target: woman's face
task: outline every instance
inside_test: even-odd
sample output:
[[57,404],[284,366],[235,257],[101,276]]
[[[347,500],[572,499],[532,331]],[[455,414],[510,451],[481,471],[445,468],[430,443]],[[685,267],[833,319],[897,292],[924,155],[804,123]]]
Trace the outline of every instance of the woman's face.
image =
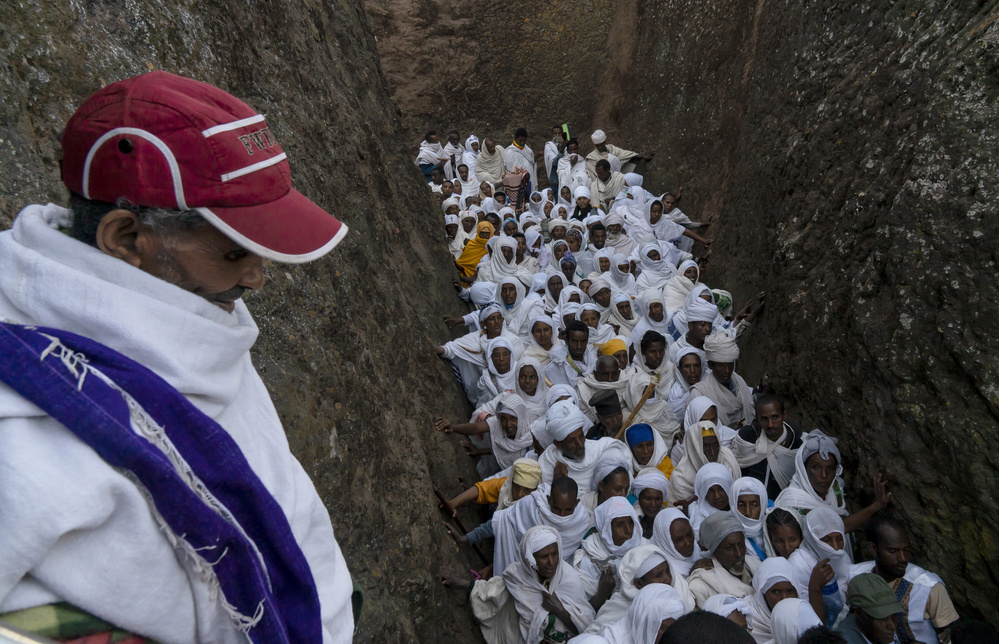
[[645,488],[639,495],[639,502],[645,516],[652,520],[662,510],[664,501],[662,491],[650,488]]
[[654,261],[658,261],[661,260],[661,256],[659,252],[653,249],[654,250],[650,250],[645,254],[648,258]]
[[600,257],[598,261],[599,267],[600,272],[606,272],[610,270],[611,263],[609,258],[604,257]]
[[572,193],[568,186],[563,186],[560,190],[560,194],[563,200],[570,202],[572,201]]
[[599,323],[599,315],[596,311],[588,310],[584,310],[579,317],[580,321],[587,325],[588,327],[596,329]]
[[575,236],[571,236],[566,239],[570,249],[573,253],[577,253],[579,251],[581,244],[581,240]]
[[694,548],[694,534],[691,525],[687,519],[677,519],[672,522],[669,528],[670,538],[678,552],[684,557],[689,557],[693,554]]
[[564,256],[567,250],[567,246],[563,244],[560,244],[555,247],[554,252],[554,257],[556,261],[561,260]]
[[518,430],[518,420],[517,416],[505,413],[498,414],[500,424],[503,431],[507,438],[515,438]]
[[484,327],[486,331],[487,338],[491,339],[499,336],[502,331],[503,323],[504,320],[502,315],[498,312],[488,315],[484,323]]
[[796,525],[779,525],[768,527],[771,540],[775,550],[779,556],[787,558],[801,545],[802,537],[800,527]]
[[838,532],[832,532],[822,537],[820,540],[835,550],[840,551],[844,550],[845,546],[845,542],[843,534]]
[[661,218],[663,214],[663,206],[658,202],[654,202],[650,208],[650,222],[653,224],[657,223]]
[[520,387],[523,392],[529,396],[535,395],[538,385],[538,375],[534,366],[526,365],[519,370],[518,381]]
[[549,279],[547,283],[548,291],[553,300],[557,302],[563,287],[562,279],[555,277]]
[[756,520],[760,518],[762,509],[760,503],[760,499],[758,495],[752,494],[742,494],[738,496],[737,507],[738,512],[749,519]]
[[698,272],[696,267],[690,267],[685,270],[683,276],[692,281],[696,281],[698,277]]
[[[649,462],[654,453],[655,442],[651,440],[639,443],[632,447],[632,452],[635,459],[640,465],[644,466],[649,465]],[[653,466],[658,464],[652,464]]]
[[552,345],[552,328],[547,324],[540,322],[536,322],[532,328],[532,335],[539,345],[546,350],[550,350]]
[[672,211],[676,205],[676,201],[675,197],[671,195],[667,195],[662,199],[663,205],[665,211]]
[[825,498],[835,479],[837,468],[837,464],[836,457],[830,453],[829,459],[823,459],[819,453],[815,453],[808,458],[805,463],[808,479],[814,490],[820,497]]
[[649,318],[657,322],[662,322],[664,315],[664,311],[662,303],[658,302],[652,302],[649,306]]
[[553,208],[553,204],[550,202],[546,202],[543,208],[543,211],[546,217],[550,217],[551,212]]
[[497,347],[492,351],[491,356],[493,365],[498,373],[502,375],[508,373],[510,368],[511,354],[509,350],[505,347]]
[[465,233],[471,233],[475,227],[477,223],[477,219],[473,217],[466,217],[462,219],[462,227]]
[[612,538],[615,546],[619,546],[623,544],[627,541],[632,538],[634,529],[634,520],[629,516],[624,517],[618,517],[611,520],[611,528]]
[[726,511],[730,510],[728,495],[724,488],[720,485],[712,485],[706,494],[706,500],[709,505],[719,510]]
[[701,380],[702,370],[701,360],[697,354],[688,354],[681,358],[679,368],[685,382],[689,385],[693,385]]

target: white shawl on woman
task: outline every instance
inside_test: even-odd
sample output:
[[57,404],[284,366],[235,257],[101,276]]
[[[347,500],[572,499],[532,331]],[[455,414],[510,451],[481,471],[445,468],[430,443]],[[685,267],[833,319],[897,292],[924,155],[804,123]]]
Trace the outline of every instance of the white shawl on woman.
[[[808,434],[795,457],[795,472],[787,488],[783,489],[775,501],[775,507],[789,510],[801,521],[806,514],[819,507],[829,507],[841,516],[848,516],[849,512],[846,506],[844,485],[842,477],[842,458],[837,446],[837,439],[828,436],[816,428]],[[817,494],[809,481],[805,463],[814,453],[819,453],[822,458],[827,459],[831,454],[837,460],[837,471],[833,482],[823,499]]]
[[[714,403],[705,396],[693,400],[688,405],[684,420],[686,429],[683,444],[684,452],[671,477],[670,500],[671,504],[694,495],[694,482],[699,469],[709,462],[704,454],[702,432],[709,429],[715,432],[721,444],[722,437],[715,423],[700,420],[703,415]],[[741,476],[741,471],[733,453],[725,445],[720,445],[720,451],[716,462],[722,464],[731,472],[733,480]]]
[[497,144],[494,148],[494,153],[490,154],[484,144],[480,146],[480,152],[476,158],[475,169],[476,177],[481,181],[486,181],[494,185],[501,184],[503,175],[506,171],[504,156],[505,149],[501,146]]

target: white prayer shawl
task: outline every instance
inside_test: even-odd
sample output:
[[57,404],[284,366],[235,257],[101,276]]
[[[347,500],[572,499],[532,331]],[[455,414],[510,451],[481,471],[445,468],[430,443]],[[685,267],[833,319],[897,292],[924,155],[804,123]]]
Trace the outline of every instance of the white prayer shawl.
[[[532,320],[543,313],[541,304],[534,300],[527,300],[525,287],[522,281],[517,277],[505,276],[496,281],[494,300],[503,310],[505,326],[509,332],[515,335],[524,343],[529,342]],[[511,284],[516,288],[517,296],[512,308],[507,308],[502,302],[501,292],[504,284]]]
[[580,402],[579,407],[588,418],[595,423],[599,421],[599,416],[589,402],[593,396],[602,391],[614,391],[622,405],[622,412],[626,418],[632,409],[624,403],[625,393],[630,385],[626,372],[621,372],[617,381],[613,382],[605,382],[597,380],[594,373],[590,372],[583,378],[577,380],[576,385]]
[[604,628],[600,633],[611,644],[656,644],[663,621],[667,619],[678,619],[688,612],[685,604],[672,586],[657,583],[647,585],[638,592],[625,617],[615,623]]
[[596,178],[595,166],[599,160],[604,159],[611,161],[611,157],[619,164],[618,171],[620,171],[620,164],[624,164],[639,156],[637,152],[630,151],[608,143],[605,145],[606,151],[602,152],[596,149],[592,150],[586,157],[586,170],[591,180]]
[[[529,423],[524,402],[517,393],[502,393],[498,398],[497,415],[488,418],[489,436],[493,455],[501,469],[511,467],[516,460],[522,457],[533,444],[533,440],[529,427]],[[498,418],[498,414],[509,414],[517,417],[517,428],[515,436],[511,438],[506,435]]]
[[[521,642],[540,642],[550,613],[542,607],[543,593],[554,594],[560,599],[578,631],[583,632],[594,619],[595,614],[586,597],[583,584],[575,570],[564,562],[560,562],[553,577],[546,586],[539,581],[533,553],[551,543],[549,539],[552,534],[561,554],[563,547],[557,531],[547,526],[535,526],[526,533],[520,545],[520,560],[503,571],[503,578],[509,591],[515,602],[520,621]],[[562,624],[561,630],[567,630]]]
[[[559,186],[567,186],[573,191],[579,187],[589,187],[590,180],[586,173],[586,163],[584,157],[579,155],[575,155],[578,159],[575,165],[572,165],[572,155],[567,154],[559,160],[557,167]],[[567,206],[572,207],[574,204],[566,202]]]
[[[282,508],[317,586],[323,642],[349,642],[353,627],[350,576],[335,539],[328,512],[308,476],[289,449],[287,438],[268,392],[252,364],[250,352],[259,332],[243,301],[237,301],[232,313],[57,231],[70,225],[70,211],[51,204],[28,206],[15,219],[12,230],[0,233],[0,318],[18,324],[42,325],[66,330],[107,345],[154,371],[230,434],[250,466]],[[247,641],[234,625],[219,595],[173,546],[152,514],[145,494],[67,429],[5,386],[0,384],[0,464],[6,484],[0,486],[0,613],[65,601],[121,627],[164,643],[206,641],[226,644]],[[204,552],[205,560],[214,561],[219,555]]]
[[[789,510],[801,523],[802,517],[818,507],[829,507],[842,516],[849,516],[845,501],[845,490],[842,478],[842,459],[834,439],[816,429],[809,433],[795,455],[795,472],[788,487],[782,490],[775,501],[775,507]],[[836,476],[825,497],[820,497],[815,491],[808,479],[805,463],[810,456],[818,452],[825,459],[830,454],[835,456],[837,463]]]
[[452,180],[456,185],[460,185],[460,194],[464,197],[477,195],[479,187],[481,183],[478,179],[471,174],[468,175],[468,181],[461,181],[460,176],[456,172],[456,177]]
[[760,432],[759,438],[753,443],[748,442],[737,436],[732,443],[732,449],[741,468],[745,468],[765,460],[767,461],[767,478],[773,477],[782,490],[788,486],[795,472],[795,458],[799,449],[789,449],[782,444],[794,433],[791,427],[785,422],[780,436],[777,441],[772,441],[767,437],[766,432]]
[[563,290],[569,285],[564,275],[560,272],[555,272],[547,276],[545,284],[544,306],[545,312],[550,314],[554,312],[560,303],[556,298],[552,296],[552,293],[548,286],[548,282],[554,277],[561,280]]
[[687,578],[688,586],[695,599],[695,604],[702,609],[708,599],[717,594],[728,594],[740,599],[746,598],[752,595],[751,576],[748,566],[739,577],[733,575],[721,565],[717,559],[712,558],[713,567],[709,570],[702,568],[695,569]]
[[[762,482],[753,477],[742,477],[734,481],[728,493],[731,512],[743,527],[747,548],[746,562],[754,574],[762,561],[756,551],[756,547],[766,552],[765,520],[767,512],[768,497],[766,488]],[[737,507],[739,497],[748,495],[757,496],[760,506],[760,516],[756,519],[751,519],[740,512]]]
[[670,337],[667,329],[669,323],[664,309],[662,321],[656,321],[650,317],[650,306],[654,303],[663,304],[661,291],[654,289],[649,289],[641,293],[640,300],[640,307],[641,317],[635,326],[629,338],[629,345],[634,346],[637,354],[643,337],[649,330],[653,330],[664,336],[669,344]]
[[[682,237],[685,230],[685,227],[664,213],[656,223],[651,222],[651,206],[655,203],[663,204],[659,199],[649,202],[645,205],[644,214],[645,221],[655,237],[660,240],[669,241]],[[678,208],[673,210],[678,212]]]
[[553,166],[555,166],[555,160],[560,154],[557,143],[553,140],[550,140],[545,143],[544,150],[544,175],[547,180],[553,171]]
[[669,280],[663,288],[663,299],[664,309],[668,312],[666,316],[670,316],[684,306],[688,294],[699,282],[692,281],[683,275],[684,267],[688,262],[684,262],[681,266],[676,275]]
[[[542,469],[542,481],[551,486],[555,466],[560,462],[567,464],[568,474],[577,484],[579,498],[583,499],[583,495],[596,489],[593,485],[593,478],[597,468],[603,460],[618,459],[626,463],[630,463],[631,457],[630,450],[623,442],[611,437],[604,437],[597,440],[586,440],[584,458],[579,461],[567,458],[557,446],[553,444],[546,448],[539,458],[539,463]],[[583,427],[584,433],[589,427]]]
[[[513,344],[501,335],[489,342],[484,353],[487,367],[480,378],[478,385],[478,394],[479,404],[489,401],[505,392],[514,392],[514,385],[516,378],[516,371],[517,367]],[[509,369],[501,374],[494,363],[492,357],[492,352],[499,347],[505,347],[511,352]]]
[[691,387],[691,396],[706,396],[710,398],[716,403],[719,423],[731,427],[740,427],[751,421],[755,416],[751,391],[743,378],[738,373],[732,372],[731,381],[738,393],[733,393],[730,389],[719,382],[713,373],[709,372],[701,381]]
[[758,644],[772,643],[774,641],[772,631],[772,613],[766,602],[765,593],[778,583],[785,582],[793,584],[794,570],[787,560],[781,557],[769,557],[755,572],[753,578],[754,593],[746,600],[754,612],[748,620],[751,629],[751,633]]
[[672,580],[670,584],[685,607],[686,613],[695,609],[695,602],[684,577],[661,549],[651,542],[634,548],[623,557],[618,568],[618,577],[619,587],[598,611],[595,619],[587,631],[596,634],[603,626],[613,624],[625,617],[639,591],[634,584],[637,572],[650,557],[657,555],[668,565],[670,576]]
[[[616,253],[621,254],[627,257],[632,253],[637,246],[636,242],[632,239],[626,231],[622,231],[618,236],[612,236],[609,232],[606,243],[606,247],[612,249]],[[604,225],[607,226],[613,217],[617,217],[621,219],[619,215],[613,214],[605,218]],[[617,223],[624,223],[623,219]]]
[[539,184],[537,178],[537,166],[533,151],[526,143],[522,149],[518,148],[515,144],[511,143],[504,151],[503,156],[505,167],[508,172],[513,172],[516,167],[520,167],[527,171],[530,177],[531,185],[536,188]]
[[670,502],[674,503],[679,500],[688,498],[694,494],[694,482],[698,470],[708,462],[703,450],[702,428],[709,428],[715,431],[721,445],[717,461],[727,467],[732,474],[733,479],[741,477],[741,471],[733,453],[726,447],[717,426],[707,421],[700,420],[709,407],[714,406],[713,401],[704,397],[694,398],[688,405],[684,421],[686,428],[683,441],[683,455],[678,461],[671,478]]
[[534,526],[545,525],[553,528],[559,532],[563,546],[560,552],[562,559],[569,562],[581,543],[586,533],[593,524],[593,519],[589,510],[579,503],[571,515],[564,517],[555,514],[551,511],[548,498],[551,492],[550,486],[542,483],[535,491],[508,508],[494,513],[492,520],[495,538],[493,569],[494,575],[500,575],[509,566],[516,562],[519,545],[525,533]]
[[590,186],[591,194],[591,204],[608,212],[615,202],[616,197],[624,186],[624,176],[619,172],[612,171],[610,176],[606,181],[602,180],[598,177],[593,180]]
[[[541,313],[532,318],[528,333],[528,346],[521,358],[532,358],[538,361],[544,369],[551,362],[550,351],[560,346],[564,346],[564,342],[557,338],[557,326],[553,319]],[[552,330],[552,348],[547,350],[540,345],[534,337],[532,332],[535,325],[540,323],[549,326]],[[540,380],[546,380],[545,371],[543,369],[539,374]],[[535,300],[538,310],[542,309],[540,300]]]
[[636,344],[635,361],[626,372],[628,376],[628,388],[625,394],[624,401],[630,409],[635,409],[649,385],[655,382],[656,386],[652,394],[646,401],[635,417],[634,422],[642,422],[651,425],[667,446],[672,445],[672,441],[680,427],[668,402],[668,395],[673,383],[673,367],[664,356],[663,362],[655,369],[648,369],[640,350],[640,345]]
[[431,144],[424,140],[421,142],[419,151],[415,163],[416,166],[430,164],[436,165],[448,158],[439,142]]
[[[596,348],[599,349],[616,335],[615,330],[608,324],[602,323],[598,317],[597,327],[589,327],[589,331],[588,342]],[[601,312],[598,306],[593,303],[587,303],[582,305],[576,315],[576,319],[581,321],[580,317],[583,311],[588,310],[594,311],[600,316]]]
[[669,212],[664,214],[663,217],[683,226],[685,226],[695,223],[677,207],[675,207]]
[[[798,598],[809,600],[808,584],[813,568],[821,560],[827,558],[835,573],[841,601],[845,604],[846,590],[851,577],[850,573],[853,562],[842,518],[837,512],[827,506],[822,506],[814,509],[806,515],[802,529],[803,539],[801,546],[791,554],[788,560],[794,571],[793,582],[798,592]],[[820,540],[831,533],[838,533],[843,536],[845,546],[844,550],[837,550]]]
[[[689,507],[690,522],[695,532],[699,533],[701,524],[706,517],[720,511],[708,503],[707,494],[711,487],[718,484],[728,496],[733,482],[733,477],[731,472],[721,464],[710,462],[704,465],[699,469],[695,478],[694,493],[698,498]],[[731,509],[733,502],[730,497],[729,501]]]
[[642,271],[636,281],[635,288],[638,292],[643,292],[648,289],[662,289],[674,275],[674,271],[664,259],[654,260],[649,257],[649,253],[655,251],[661,255],[659,244],[647,244],[642,246],[639,256],[639,261]]
[[[461,163],[466,149],[459,143],[456,147],[449,142],[443,146],[443,153],[447,161],[444,166],[446,178],[453,181],[457,176],[457,165]],[[454,157],[454,162],[450,161],[452,156]]]
[[[637,514],[626,498],[614,496],[606,500],[595,509],[594,518],[597,531],[585,538],[573,557],[573,565],[579,573],[586,589],[587,597],[591,597],[596,593],[601,572],[611,567],[616,568],[620,559],[632,549],[645,543]],[[630,517],[633,521],[632,536],[619,545],[614,544],[612,534],[612,520],[623,517]]]
[[567,345],[563,343],[557,347],[553,346],[549,354],[550,361],[545,370],[545,375],[552,384],[567,384],[575,388],[578,379],[583,378],[593,371],[597,358],[596,351],[593,345],[588,345],[581,362],[574,359],[569,355]]
[[[619,292],[614,295],[612,299],[611,305],[606,313],[606,323],[618,327],[616,335],[622,336],[627,346],[628,337],[638,323],[640,318],[636,311],[637,303],[631,295],[623,292]],[[618,304],[628,303],[631,307],[632,315],[630,319],[624,317],[618,309]]]
[[682,511],[674,507],[662,509],[654,521],[651,543],[661,549],[666,555],[671,565],[671,572],[675,569],[682,577],[687,578],[693,565],[704,556],[699,547],[696,530],[694,532],[694,542],[691,556],[685,556],[678,551],[672,540],[670,529],[673,523],[679,519],[689,523],[689,520]]
[[636,284],[634,275],[628,272],[622,271],[618,265],[629,264],[629,260],[627,256],[617,251],[611,260],[611,269],[604,276],[615,291],[621,291],[633,296],[636,292]]
[[[822,622],[808,602],[801,599],[789,598],[781,601],[774,607],[771,617],[771,628],[774,644],[796,644],[801,636],[812,627],[821,626]],[[921,639],[920,641],[932,642],[932,639]],[[935,631],[931,636],[936,637]]]
[[[547,410],[546,399],[549,388],[545,380],[543,367],[539,360],[529,356],[526,351],[517,362],[517,377],[515,381],[515,393],[524,401],[528,425],[536,419],[545,415]],[[529,395],[522,389],[519,379],[519,375],[525,367],[533,367],[537,374],[538,382],[534,395]]]
[[674,413],[678,421],[682,421],[684,417],[692,386],[686,382],[680,370],[680,362],[686,355],[696,355],[700,360],[700,355],[697,349],[688,346],[677,351],[676,362],[673,366],[674,374],[674,382],[670,391],[668,402]]
[[506,171],[504,159],[504,155],[505,149],[499,145],[495,145],[495,152],[490,154],[485,145],[481,145],[479,154],[476,158],[476,176],[478,180],[488,182],[493,185],[501,184],[503,175]]
[[614,249],[605,247],[593,252],[593,271],[587,275],[587,279],[593,280],[598,277],[606,275],[608,273],[600,269],[600,258],[606,258],[609,265],[612,260],[615,253]]

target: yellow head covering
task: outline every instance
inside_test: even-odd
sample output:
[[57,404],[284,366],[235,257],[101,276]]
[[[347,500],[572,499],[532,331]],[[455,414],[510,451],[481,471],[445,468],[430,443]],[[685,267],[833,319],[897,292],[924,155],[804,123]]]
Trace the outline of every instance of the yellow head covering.
[[610,355],[612,356],[618,352],[627,350],[625,342],[618,338],[613,338],[602,345],[601,351],[603,355]]
[[[456,262],[463,275],[467,277],[473,276],[480,261],[487,251],[486,245],[489,237],[492,237],[494,231],[492,225],[488,222],[480,222],[473,237],[467,242],[461,255]],[[488,237],[483,239],[480,235],[483,231],[488,232]]]
[[541,481],[542,474],[540,464],[532,459],[523,458],[517,460],[512,467],[512,482],[518,485],[532,490],[537,488]]

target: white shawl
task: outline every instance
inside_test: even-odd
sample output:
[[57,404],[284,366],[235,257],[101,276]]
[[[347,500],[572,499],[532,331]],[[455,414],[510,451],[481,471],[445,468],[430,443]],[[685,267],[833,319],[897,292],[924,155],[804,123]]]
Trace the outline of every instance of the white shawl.
[[731,446],[739,464],[743,468],[756,464],[765,459],[768,465],[768,473],[772,474],[782,490],[788,486],[795,472],[795,460],[798,450],[784,447],[783,443],[794,433],[791,428],[785,421],[780,438],[776,441],[771,441],[763,430],[755,443],[750,443],[739,437],[734,438]]
[[751,391],[743,378],[738,373],[732,372],[731,381],[735,386],[737,393],[733,393],[730,389],[719,382],[712,371],[702,375],[702,380],[691,387],[690,393],[691,397],[702,396],[710,397],[716,404],[719,424],[731,427],[738,428],[751,421],[755,416]]
[[549,505],[550,486],[543,483],[529,495],[506,509],[495,513],[492,520],[495,538],[493,569],[494,574],[502,574],[506,567],[516,562],[518,546],[525,533],[531,528],[537,525],[545,525],[553,528],[559,532],[562,542],[561,557],[566,561],[570,561],[593,522],[591,513],[579,502],[573,513],[565,517],[554,514]]
[[[709,407],[714,406],[713,401],[704,397],[692,399],[688,405],[684,420],[686,428],[683,443],[683,454],[675,468],[671,478],[670,502],[674,503],[679,500],[688,498],[694,494],[694,483],[698,470],[708,462],[703,450],[703,441],[702,432],[709,429],[717,435],[721,444],[723,437],[714,423],[700,420]],[[733,453],[722,444],[716,462],[723,464],[732,474],[733,479],[741,477],[741,471]]]
[[[493,455],[502,470],[511,467],[516,460],[524,456],[525,452],[532,446],[533,442],[525,407],[523,400],[516,393],[503,393],[498,396],[498,403],[495,415],[486,420],[489,427],[489,436]],[[517,417],[517,431],[513,438],[508,437],[503,430],[498,414],[508,414]]]
[[[848,516],[849,512],[846,506],[844,486],[842,478],[842,459],[836,444],[836,439],[828,436],[816,428],[808,434],[795,457],[795,472],[789,485],[780,493],[775,501],[775,507],[789,510],[801,521],[802,517],[818,507],[829,507],[842,516]],[[820,453],[821,458],[827,458],[831,455],[835,457],[837,462],[836,476],[825,497],[820,497],[815,491],[808,478],[805,462],[815,453]]]
[[476,159],[476,177],[481,181],[489,182],[490,184],[495,185],[502,183],[502,178],[505,171],[504,155],[505,149],[501,146],[496,144],[494,153],[490,154],[484,144],[480,146],[480,151]]
[[653,535],[650,542],[660,548],[666,555],[671,564],[671,573],[674,568],[683,577],[688,577],[692,566],[704,556],[699,547],[696,530],[694,534],[693,550],[690,556],[685,556],[680,553],[673,542],[670,530],[673,523],[678,520],[689,521],[685,514],[676,507],[664,508],[656,517],[653,526]]

